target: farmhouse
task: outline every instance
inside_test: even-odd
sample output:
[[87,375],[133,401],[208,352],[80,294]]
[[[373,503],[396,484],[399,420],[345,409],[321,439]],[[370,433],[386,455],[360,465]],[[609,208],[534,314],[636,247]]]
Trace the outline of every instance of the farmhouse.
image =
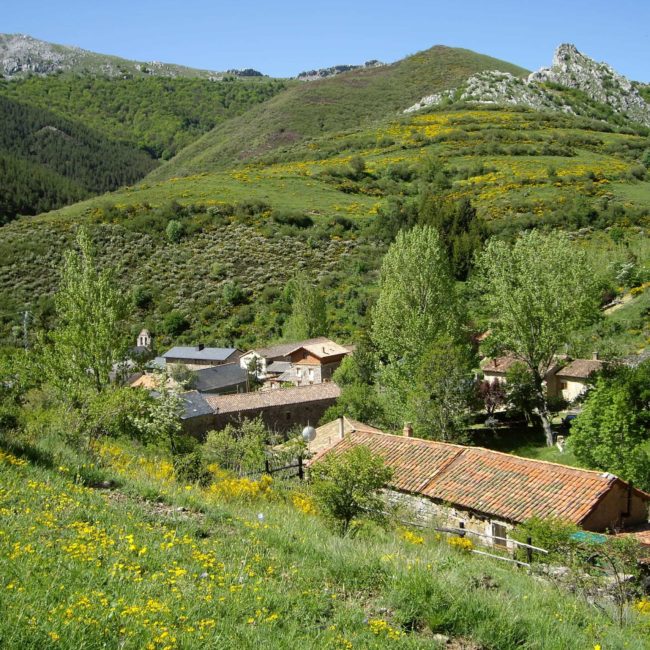
[[593,358],[589,360],[579,359],[573,360],[566,366],[558,370],[556,374],[558,394],[568,402],[572,402],[576,399],[587,389],[589,378],[595,373],[600,371],[603,367],[603,362],[598,359],[597,353],[594,353]]
[[[317,462],[327,454],[338,454],[360,445],[367,446],[372,452],[381,456],[394,471],[387,495],[389,500],[408,507],[422,524],[441,519],[457,527],[462,522],[465,528],[492,537],[495,544],[504,545],[498,538],[507,538],[508,529],[533,517],[554,517],[577,524],[589,531],[619,530],[647,522],[650,495],[634,488],[612,474],[574,468],[548,462],[528,459],[477,447],[469,447],[414,438],[410,427],[405,427],[405,436],[387,434],[362,424],[348,421],[338,425],[338,441],[318,453],[310,463]],[[317,436],[333,435],[331,423],[317,429]]]
[[200,370],[200,369],[223,364],[238,362],[242,354],[240,350],[233,348],[216,348],[206,347],[202,344],[194,346],[175,346],[162,355],[166,365],[183,365],[187,367],[191,370]]
[[[325,337],[318,337],[306,340],[290,343],[283,343],[263,348],[250,350],[240,356],[240,365],[248,370],[254,361],[256,365],[256,372],[259,379],[274,380],[275,385],[288,382],[297,385],[309,385],[311,368],[311,384],[330,379],[332,373],[340,363],[340,359],[351,352],[349,348],[341,346]],[[301,365],[309,368],[301,368],[300,377],[296,371],[296,362],[307,361]],[[298,351],[311,351],[305,356]],[[341,355],[337,363],[335,357]],[[315,366],[321,366],[319,371]]]
[[202,395],[197,393],[209,408],[209,413],[203,409],[194,416],[187,412],[183,422],[183,427],[186,432],[199,437],[204,436],[207,431],[221,429],[230,423],[235,423],[244,418],[252,419],[260,416],[267,427],[278,432],[286,432],[293,428],[317,423],[327,409],[335,403],[340,394],[340,389],[336,384],[329,382],[315,385],[229,395]]

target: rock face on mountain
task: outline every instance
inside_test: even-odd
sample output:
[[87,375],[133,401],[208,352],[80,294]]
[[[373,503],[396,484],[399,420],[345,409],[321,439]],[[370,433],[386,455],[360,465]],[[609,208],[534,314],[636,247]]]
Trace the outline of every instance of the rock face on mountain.
[[329,77],[353,70],[368,68],[372,68],[384,66],[385,64],[377,60],[370,60],[361,65],[338,65],[327,68],[302,72],[297,75],[297,79],[304,81],[312,81]]
[[154,62],[143,63],[112,56],[99,54],[75,47],[59,45],[39,40],[27,35],[17,34],[0,34],[0,75],[7,79],[24,77],[33,74],[44,76],[64,72],[81,72],[112,77],[139,76],[188,77],[220,79],[219,73],[203,70],[198,70],[177,65]]
[[485,71],[469,77],[465,84],[458,88],[425,97],[416,104],[405,110],[406,113],[448,101],[463,101],[490,104],[524,105],[536,109],[544,109],[575,113],[580,113],[570,98],[557,92],[555,86],[578,90],[594,102],[603,104],[632,121],[650,126],[650,106],[641,96],[633,83],[604,63],[598,63],[578,51],[574,45],[564,44],[557,47],[551,67],[543,68],[524,79],[498,71]]

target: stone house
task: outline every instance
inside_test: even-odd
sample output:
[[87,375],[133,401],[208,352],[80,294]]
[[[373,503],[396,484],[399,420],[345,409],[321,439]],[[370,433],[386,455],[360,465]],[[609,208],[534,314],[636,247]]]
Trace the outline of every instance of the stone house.
[[291,368],[291,353],[299,347],[320,344],[336,344],[326,337],[317,337],[307,340],[288,343],[282,343],[262,348],[258,348],[252,349],[242,354],[240,358],[240,363],[243,368],[247,369],[253,360],[257,360],[257,371],[259,379],[268,379],[277,377]]
[[240,350],[233,348],[218,348],[206,347],[202,344],[194,346],[175,346],[161,356],[167,366],[172,365],[183,365],[192,371],[228,363],[233,363],[238,362],[242,354]]
[[289,359],[291,366],[288,370],[277,377],[274,381],[284,383],[291,383],[297,386],[305,386],[330,381],[334,372],[339,366],[343,358],[350,353],[349,349],[332,341],[327,341],[296,346],[289,354]]
[[184,431],[201,438],[210,430],[220,430],[230,423],[235,423],[244,418],[251,419],[261,417],[266,426],[274,431],[283,433],[297,427],[316,424],[327,409],[335,403],[340,394],[340,388],[332,382],[315,385],[228,395],[213,395],[197,393],[209,408],[209,412],[202,411],[194,416],[189,412],[182,422]]
[[594,353],[593,358],[589,360],[581,359],[577,359],[572,361],[567,365],[559,369],[555,375],[557,386],[558,395],[568,402],[573,402],[585,392],[589,384],[589,380],[592,375],[602,370],[604,363],[598,359],[597,353]]
[[[491,537],[494,545],[508,545],[503,539],[513,527],[533,517],[554,517],[579,525],[586,530],[597,532],[619,530],[647,522],[650,496],[611,474],[575,468],[548,462],[523,458],[482,448],[470,447],[414,438],[410,427],[405,427],[405,436],[387,434],[362,424],[348,421],[335,443],[317,453],[310,463],[317,462],[327,454],[339,454],[359,445],[367,446],[372,452],[381,456],[395,472],[386,494],[389,501],[406,507],[421,524],[439,523],[458,527],[461,522],[467,530]],[[331,423],[319,429],[324,435],[327,428],[333,429]]]

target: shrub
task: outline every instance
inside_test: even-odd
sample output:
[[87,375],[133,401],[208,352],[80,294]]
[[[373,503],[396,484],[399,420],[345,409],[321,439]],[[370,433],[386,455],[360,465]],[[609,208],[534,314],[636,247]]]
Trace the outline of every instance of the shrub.
[[351,532],[353,522],[363,517],[382,523],[385,521],[384,509],[385,505],[380,495],[380,491],[392,477],[394,470],[385,466],[382,457],[373,454],[367,447],[360,446],[338,455],[330,454],[311,468],[311,477],[315,497],[320,508],[332,525],[340,534],[345,535]]
[[179,242],[182,237],[184,233],[184,227],[179,221],[172,219],[168,223],[165,231],[167,238],[170,242],[175,243]]
[[168,313],[163,322],[163,331],[171,336],[178,336],[188,329],[190,325],[187,319],[179,311],[173,311]]

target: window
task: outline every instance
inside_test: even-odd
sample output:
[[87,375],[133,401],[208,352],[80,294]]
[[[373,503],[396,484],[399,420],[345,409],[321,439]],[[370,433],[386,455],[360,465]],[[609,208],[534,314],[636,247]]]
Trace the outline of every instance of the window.
[[560,389],[562,390],[566,390],[568,386],[567,382],[565,381],[560,381]]
[[507,537],[507,530],[505,526],[501,524],[496,523],[492,523],[492,529],[493,545],[505,548],[507,545],[506,539]]

